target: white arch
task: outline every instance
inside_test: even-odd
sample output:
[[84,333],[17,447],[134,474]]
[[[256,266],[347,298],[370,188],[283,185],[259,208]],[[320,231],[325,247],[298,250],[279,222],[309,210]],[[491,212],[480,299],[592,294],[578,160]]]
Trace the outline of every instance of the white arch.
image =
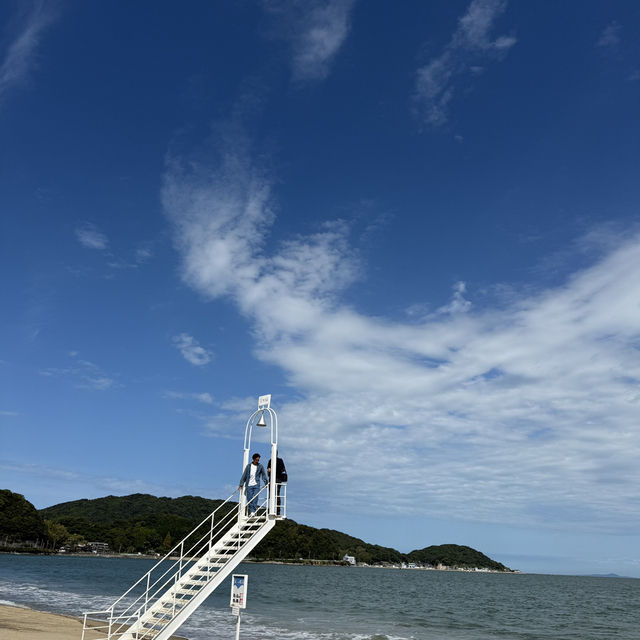
[[[258,409],[251,415],[246,424],[244,438],[244,443],[242,473],[249,463],[249,458],[253,428],[259,416],[269,417],[267,426],[270,428],[270,436],[272,471],[269,480],[269,499],[268,518],[276,518],[276,467],[278,436],[278,422],[277,413],[270,406],[270,395],[268,396],[260,396],[258,404]],[[246,500],[244,486],[240,494],[239,506],[239,519],[243,518],[245,513]]]

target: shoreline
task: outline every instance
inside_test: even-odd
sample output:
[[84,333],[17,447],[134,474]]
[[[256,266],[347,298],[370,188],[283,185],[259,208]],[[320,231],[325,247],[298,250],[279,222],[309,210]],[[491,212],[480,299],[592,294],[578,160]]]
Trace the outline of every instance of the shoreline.
[[[420,566],[412,567],[403,567],[392,564],[361,564],[351,565],[343,561],[317,560],[261,560],[248,557],[243,560],[243,563],[254,564],[265,564],[291,566],[303,566],[355,568],[390,569],[409,571],[426,571],[471,573],[509,575],[527,573],[519,570],[508,570],[504,571],[484,568],[465,568],[445,567],[441,568]],[[87,552],[34,554],[23,552],[4,552],[0,552],[9,555],[16,555],[58,557],[85,557],[115,559],[137,559],[158,560],[163,556],[146,554],[86,553]]]

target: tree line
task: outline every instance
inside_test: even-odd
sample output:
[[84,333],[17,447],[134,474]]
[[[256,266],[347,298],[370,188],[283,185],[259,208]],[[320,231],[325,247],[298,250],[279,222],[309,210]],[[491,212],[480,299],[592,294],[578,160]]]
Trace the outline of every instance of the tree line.
[[[27,550],[53,551],[64,547],[72,551],[85,549],[88,542],[108,543],[111,553],[166,553],[223,502],[194,496],[185,496],[178,498],[157,497],[146,494],[135,494],[121,497],[111,496],[90,500],[85,499],[62,503],[38,511],[21,495],[0,489],[0,550],[11,550],[22,545]],[[498,571],[510,571],[506,567],[472,548],[453,544],[432,546],[405,554],[392,548],[374,545],[336,530],[315,528],[288,519],[278,522],[274,528],[254,550],[251,556],[258,560],[309,562],[313,561],[342,562],[345,555],[354,556],[359,563],[386,564],[415,563],[434,566],[441,565],[464,568],[485,568]],[[33,541],[40,541],[40,546],[33,546]]]

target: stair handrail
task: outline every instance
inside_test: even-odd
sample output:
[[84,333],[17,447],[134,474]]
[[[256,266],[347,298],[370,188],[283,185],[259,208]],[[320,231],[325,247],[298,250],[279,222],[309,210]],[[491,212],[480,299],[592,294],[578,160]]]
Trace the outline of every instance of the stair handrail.
[[[183,577],[183,562],[196,562],[201,559],[200,555],[204,549],[212,547],[214,538],[236,517],[236,508],[229,510],[219,521],[212,520],[211,526],[208,531],[194,542],[188,550],[184,552],[184,542],[199,529],[225,505],[229,502],[238,489],[231,496],[220,505],[189,533],[170,551],[150,569],[104,612],[110,613],[110,626],[116,625],[115,629],[111,631],[113,637],[122,632],[125,622],[118,624],[120,620],[140,619],[149,609],[169,591],[167,587],[172,581],[176,583]],[[116,605],[146,579],[148,583],[146,589],[125,608],[114,616]],[[152,573],[164,562],[169,558],[180,547],[180,554],[168,568],[151,583],[150,578]],[[261,508],[267,506],[268,485],[264,485],[255,498]],[[264,493],[261,502],[258,497]],[[176,566],[180,566],[177,571],[173,571]],[[164,583],[160,583],[168,575]]]
[[[170,576],[170,578],[162,585],[149,597],[149,601],[154,603],[160,600],[165,596],[169,594],[170,590],[164,590],[167,584],[173,579],[175,582],[174,588],[178,584],[180,579],[188,574],[188,572],[180,576],[179,576],[177,572]],[[246,542],[247,540],[251,540],[259,531],[252,531],[247,539],[241,541],[239,538],[236,552],[242,548],[241,542]],[[261,504],[266,506],[267,502],[266,495],[268,495],[267,486],[265,486],[257,495],[256,497],[264,491],[265,495]],[[218,570],[222,569],[234,556],[230,556],[220,563],[221,565]],[[194,565],[194,567],[206,556],[202,555]],[[173,603],[175,606],[175,592],[173,595]],[[188,591],[194,591],[194,587],[190,587]],[[161,592],[163,593],[159,596],[157,595]],[[167,617],[167,614],[161,617]],[[236,533],[240,533],[239,529]],[[267,520],[265,517],[265,523]],[[209,550],[214,547],[212,546]]]
[[[136,601],[141,599],[143,595],[149,595],[145,604],[153,603],[158,595],[170,582],[175,580],[183,575],[181,566],[179,571],[172,573],[163,584],[157,587],[154,592],[150,594],[151,590],[155,588],[158,584],[176,565],[179,561],[184,560],[189,563],[195,560],[187,557],[189,554],[193,553],[196,546],[201,545],[200,550],[203,550],[206,545],[210,545],[214,537],[214,533],[218,533],[232,520],[235,515],[234,511],[230,511],[222,519],[218,521],[215,528],[213,528],[192,545],[192,546],[186,553],[182,553],[180,557],[160,576],[151,584],[147,588],[145,594],[141,594]],[[205,519],[199,526],[206,524]],[[149,607],[145,605],[144,610],[146,611]],[[198,555],[199,551],[193,554]],[[191,535],[195,530],[188,534]]]
[[[248,519],[242,512],[242,501],[238,499],[237,508],[233,507],[220,516],[220,511],[227,506],[241,489],[237,489],[212,512],[197,525],[103,612],[89,612],[84,616],[101,613],[107,614],[106,624],[109,631],[109,638],[114,639],[125,633],[132,623],[136,625],[151,608],[164,597],[169,594],[188,572],[202,560],[228,532],[233,530],[232,522],[237,515],[239,526]],[[266,484],[255,497],[258,508],[265,508],[265,521],[269,515],[267,494],[270,487]],[[185,552],[184,547],[189,538],[201,530],[211,519],[211,523],[201,535],[197,534],[195,540]],[[233,556],[227,560],[223,560],[218,569],[222,569]],[[159,568],[168,561],[169,566],[161,573]],[[135,598],[130,602],[122,602],[128,596]],[[154,572],[159,574],[151,582]],[[242,545],[238,539],[238,550]],[[85,630],[86,622],[83,626],[83,638]],[[115,610],[120,604],[120,611]]]
[[[137,598],[125,611],[129,610],[145,596],[144,606],[139,607],[142,614],[149,608],[149,605],[154,603],[160,593],[171,582],[183,576],[184,562],[191,562],[194,560],[189,557],[191,554],[196,555],[207,546],[211,544],[212,533],[218,533],[235,517],[235,513],[231,511],[218,521],[215,528],[208,532],[193,544],[186,552],[182,551],[180,557],[175,560],[166,570],[163,574],[156,578],[154,582],[148,585],[146,591]],[[179,569],[171,574],[172,570],[179,564]],[[166,576],[168,578],[161,584],[159,584]],[[198,551],[194,551],[199,544],[200,547]]]
[[[208,530],[206,534],[196,540],[188,550],[184,552],[184,542],[199,529],[223,507],[236,494],[234,493],[188,534],[171,550],[109,607],[105,612],[110,614],[110,637],[113,638],[124,632],[127,622],[119,622],[133,620],[138,622],[146,612],[161,596],[157,595],[169,584],[177,578],[182,576],[184,562],[193,562],[193,558],[188,557],[198,545],[202,543],[202,548],[212,540],[214,532],[218,534],[236,515],[235,507],[229,511]],[[141,585],[146,578],[148,584],[145,591],[141,593],[121,611],[114,615],[116,606],[133,590]],[[171,557],[178,548],[180,548],[180,555],[174,559],[167,569],[150,584],[149,577],[164,562]],[[157,586],[168,574],[170,575],[164,583]],[[152,589],[156,590],[150,595]]]
[[[222,519],[216,522],[216,526],[209,531],[195,542],[186,553],[181,549],[181,554],[165,572],[159,577],[125,609],[114,616],[115,603],[106,611],[111,613],[110,624],[110,638],[116,638],[126,632],[130,625],[140,622],[144,614],[163,598],[169,594],[198,562],[203,559],[206,555],[197,555],[204,549],[208,547],[207,552],[215,547],[213,540],[236,515],[236,511],[232,509],[224,515]],[[266,510],[268,489],[266,484],[255,497],[259,507]],[[182,574],[182,562],[199,544],[200,546],[195,559],[191,558],[186,560],[195,564]],[[167,554],[143,576],[128,591],[138,585],[171,554]],[[174,549],[182,546],[185,540],[206,523],[208,519],[207,517],[180,542]],[[170,574],[163,584],[157,585],[179,563],[180,569]],[[222,562],[220,569],[230,561],[233,556]],[[238,551],[241,547],[241,541],[238,539]],[[173,586],[166,588],[171,582],[175,582]],[[222,537],[217,539],[216,543],[222,541]],[[172,602],[175,606],[175,592]],[[152,589],[156,589],[150,596],[149,593]],[[253,532],[251,538],[258,532]],[[258,497],[263,494],[261,501]],[[167,614],[160,617],[167,618]],[[193,586],[188,590],[193,591]]]
[[[107,611],[111,610],[136,587],[142,582],[161,564],[176,552],[179,547],[183,546],[184,542],[210,519],[214,517],[217,512],[230,502],[233,497],[238,493],[239,489],[236,489],[232,494],[201,522],[195,527],[177,544],[169,551],[150,569],[142,576],[107,609]],[[203,539],[201,538],[189,549],[188,553]],[[180,555],[180,559],[183,559],[183,549]],[[232,510],[227,513],[234,513]]]

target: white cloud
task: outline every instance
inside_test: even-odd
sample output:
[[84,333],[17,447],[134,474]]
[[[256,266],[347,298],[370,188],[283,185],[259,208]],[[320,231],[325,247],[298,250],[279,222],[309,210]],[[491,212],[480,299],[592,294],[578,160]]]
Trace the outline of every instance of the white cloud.
[[86,386],[93,389],[98,390],[108,390],[112,388],[114,383],[113,379],[109,378],[105,376],[90,376],[86,378]]
[[198,393],[193,393],[170,391],[166,391],[164,395],[169,398],[188,400],[195,400],[202,403],[207,404],[212,404],[213,400],[212,396],[208,392]]
[[621,32],[621,26],[617,21],[613,21],[604,29],[597,43],[598,47],[614,48],[619,45],[621,38],[620,34]]
[[275,15],[290,42],[292,55],[292,68],[294,80],[302,82],[321,80],[327,77],[333,62],[348,34],[350,13],[356,0],[309,0],[301,3],[264,3],[265,9]]
[[54,16],[49,3],[42,1],[36,1],[29,3],[25,2],[22,8],[24,15],[19,32],[11,42],[7,49],[0,67],[0,105],[5,99],[7,94],[11,89],[24,83],[28,78],[30,73],[34,66],[37,51],[44,29],[52,23]]
[[485,59],[500,59],[517,42],[515,37],[503,35],[493,39],[490,35],[496,20],[506,9],[506,0],[473,0],[464,15],[460,18],[457,29],[441,54],[419,69],[416,74],[414,101],[419,117],[427,124],[435,127],[443,125],[447,121],[449,105],[456,90],[456,81],[465,77],[481,75],[485,70],[484,66],[477,63]]
[[212,359],[212,353],[201,346],[198,343],[193,337],[185,333],[182,333],[173,337],[173,342],[176,347],[181,353],[184,358],[190,363],[196,366],[203,366],[209,363]]
[[466,284],[463,282],[457,282],[454,287],[454,291],[453,296],[450,302],[442,307],[437,311],[440,313],[458,313],[467,312],[471,307],[472,303],[464,298],[464,295],[466,291]]
[[640,480],[640,435],[636,424],[640,400],[640,235],[629,236],[588,268],[578,271],[561,286],[536,293],[513,293],[503,306],[488,309],[476,304],[463,283],[456,283],[450,304],[409,323],[367,317],[341,301],[342,291],[357,278],[362,268],[348,241],[348,227],[338,222],[262,252],[264,239],[274,219],[269,183],[244,155],[223,156],[217,167],[186,172],[173,161],[167,171],[162,201],[174,225],[186,282],[210,298],[228,296],[253,324],[256,356],[280,368],[299,399],[278,403],[283,441],[302,489],[320,510],[328,499],[333,510],[393,511],[463,519],[586,530],[636,530],[640,523],[634,490]]
[[84,223],[75,229],[75,234],[77,239],[84,247],[92,249],[103,250],[107,248],[108,244],[108,237],[94,225],[90,223]]

